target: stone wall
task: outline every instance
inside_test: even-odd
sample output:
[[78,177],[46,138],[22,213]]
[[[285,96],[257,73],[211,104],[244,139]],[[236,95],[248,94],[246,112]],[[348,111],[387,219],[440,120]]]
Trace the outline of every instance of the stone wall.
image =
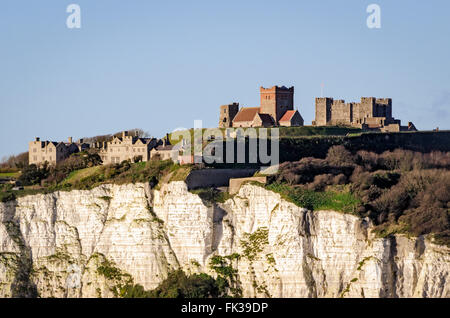
[[400,121],[393,118],[392,115],[392,99],[386,98],[362,97],[360,103],[347,103],[343,100],[334,100],[331,98],[316,98],[316,117],[312,124],[316,126],[337,125],[344,125],[356,127],[382,130],[387,131],[399,131],[402,129],[390,127],[387,129],[383,129],[385,126],[398,123],[400,127]]
[[222,105],[220,108],[219,124],[219,128],[228,128],[233,126],[232,122],[234,118],[239,111],[239,103],[232,103],[234,104]]
[[343,100],[335,100],[331,108],[331,124],[336,125],[351,125],[352,121],[352,110],[353,104],[348,104]]
[[331,98],[316,98],[316,110],[315,121],[312,123],[317,126],[326,126],[331,118],[331,108],[333,103],[333,99]]
[[304,157],[308,157],[325,158],[329,148],[335,145],[343,145],[348,149],[355,152],[361,150],[371,151],[380,153],[397,149],[403,149],[421,152],[442,151],[446,152],[450,151],[450,131],[431,132],[401,132],[379,133],[367,133],[357,136],[350,136],[346,137],[340,136],[316,137],[310,138],[280,138],[280,162],[291,161],[297,161]]
[[231,178],[240,178],[253,176],[253,174],[258,170],[255,168],[247,169],[210,169],[194,170],[190,173],[186,179],[186,183],[189,189],[203,188],[210,187],[221,187],[228,186]]

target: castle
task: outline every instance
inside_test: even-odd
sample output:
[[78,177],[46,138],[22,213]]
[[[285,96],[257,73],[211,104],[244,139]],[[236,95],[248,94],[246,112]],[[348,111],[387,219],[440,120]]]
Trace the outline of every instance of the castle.
[[260,87],[260,107],[243,107],[239,110],[239,103],[234,103],[220,106],[219,128],[240,127],[264,127],[287,126],[303,126],[304,120],[298,111],[294,109],[294,87],[287,88],[283,87],[274,86],[270,88]]
[[347,103],[343,100],[336,100],[328,97],[326,98],[316,98],[316,105],[315,120],[312,122],[313,126],[334,126],[338,125],[351,126],[367,130],[376,130],[384,132],[417,131],[413,123],[409,122],[407,126],[401,126],[401,121],[392,117],[392,99],[386,98],[362,97],[360,103]]
[[[55,164],[67,158],[72,154],[91,148],[96,149],[104,164],[117,164],[129,159],[135,162],[156,159],[164,160],[177,157],[179,163],[192,163],[194,158],[190,155],[184,155],[179,147],[170,144],[168,134],[165,139],[145,138],[129,135],[128,131],[124,131],[121,136],[115,136],[108,142],[85,143],[82,138],[75,144],[70,136],[67,142],[42,141],[38,138],[29,143],[29,164],[41,164],[45,162]],[[402,126],[400,120],[392,117],[392,99],[388,98],[362,97],[359,103],[347,103],[343,100],[336,100],[328,97],[315,99],[315,119],[312,123],[313,126],[346,126],[355,127],[365,130],[371,130],[385,132],[418,131],[413,123],[409,122],[407,126]],[[220,106],[220,115],[219,128],[278,127],[283,126],[287,127],[304,126],[304,120],[298,111],[294,109],[294,87],[274,86],[270,88],[260,87],[260,107],[244,107],[240,108],[238,103],[234,103]]]

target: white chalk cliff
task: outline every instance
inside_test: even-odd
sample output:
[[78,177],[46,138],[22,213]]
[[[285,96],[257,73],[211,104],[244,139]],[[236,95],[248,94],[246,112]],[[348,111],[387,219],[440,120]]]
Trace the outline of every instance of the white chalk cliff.
[[371,222],[354,216],[331,211],[309,211],[284,200],[277,194],[255,185],[247,184],[241,187],[239,193],[222,204],[203,202],[199,196],[188,191],[185,182],[174,182],[164,185],[158,190],[152,190],[146,184],[104,185],[89,191],[56,192],[51,194],[27,196],[7,203],[0,203],[0,297],[117,297],[115,286],[132,282],[153,290],[173,269],[181,268],[188,272],[204,272],[217,275],[210,265],[211,257],[221,255],[235,271],[236,286],[242,290],[243,297],[449,297],[450,248],[431,243],[428,239],[399,236],[378,239],[371,231]]

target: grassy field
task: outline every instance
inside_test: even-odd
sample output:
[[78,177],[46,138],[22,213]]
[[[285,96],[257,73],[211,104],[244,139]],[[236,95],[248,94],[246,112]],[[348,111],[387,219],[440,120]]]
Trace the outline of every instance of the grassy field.
[[285,184],[271,184],[266,187],[267,189],[278,193],[285,199],[295,204],[300,207],[315,211],[324,210],[333,210],[353,214],[357,214],[357,209],[361,203],[347,188],[336,188],[321,192],[316,192],[312,190],[308,190],[297,187],[293,187]]
[[13,178],[15,179],[19,177],[20,175],[20,173],[18,172],[9,172],[7,173],[0,173],[0,178]]
[[101,166],[94,166],[96,167],[92,167],[74,171],[63,181],[61,183],[62,185],[67,184],[75,184],[86,178],[94,175],[98,173],[101,168]]

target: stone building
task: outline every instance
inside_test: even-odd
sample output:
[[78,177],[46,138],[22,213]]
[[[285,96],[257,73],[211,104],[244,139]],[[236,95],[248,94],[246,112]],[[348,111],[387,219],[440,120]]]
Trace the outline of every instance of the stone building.
[[130,136],[128,132],[124,130],[121,137],[115,137],[110,141],[96,145],[99,149],[99,154],[104,164],[117,164],[129,159],[134,162],[141,161],[146,161],[150,160],[150,152],[157,144],[157,139],[153,138],[141,138],[137,136]]
[[406,126],[401,126],[401,121],[392,117],[392,99],[388,98],[362,97],[360,103],[347,103],[343,100],[336,100],[328,98],[316,98],[316,113],[315,120],[311,123],[315,126],[337,126],[335,125],[351,126],[363,129],[395,132],[396,131],[416,131],[415,127],[411,122]]
[[238,127],[265,127],[288,126],[303,126],[303,119],[298,111],[294,109],[294,87],[287,88],[283,87],[274,86],[270,88],[260,87],[260,107],[242,107],[239,111],[239,104],[235,103],[227,105],[220,106],[219,128]]
[[29,142],[29,164],[33,164],[40,165],[46,162],[50,164],[54,165],[67,158],[72,154],[82,151],[89,148],[89,144],[84,143],[82,138],[78,143],[74,143],[71,136],[68,138],[68,142],[41,141],[38,136],[34,141]]
[[232,127],[232,121],[233,119],[239,111],[239,103],[231,103],[233,104],[224,105],[220,106],[220,111],[219,128],[223,128]]
[[301,116],[298,111],[290,110],[288,110],[279,121],[279,125],[288,127],[293,126],[303,126],[304,124],[303,118]]
[[178,156],[180,151],[179,147],[175,146],[170,143],[168,135],[166,135],[166,137],[161,140],[160,141],[151,151],[151,152],[150,156],[152,160],[167,160],[172,159],[174,162],[177,161]]

